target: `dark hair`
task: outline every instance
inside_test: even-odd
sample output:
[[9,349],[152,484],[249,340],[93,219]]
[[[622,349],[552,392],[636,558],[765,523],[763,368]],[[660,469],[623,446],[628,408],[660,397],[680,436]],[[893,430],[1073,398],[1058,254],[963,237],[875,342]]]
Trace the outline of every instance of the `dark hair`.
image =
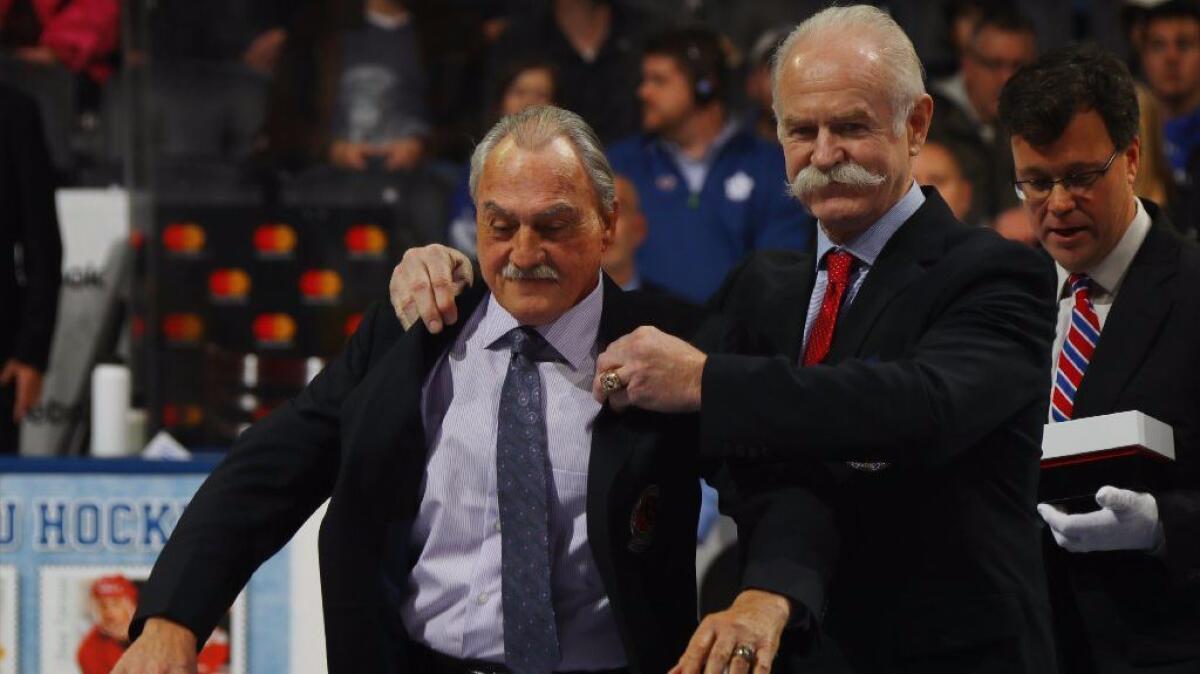
[[1050,51],[1034,62],[1019,69],[1002,89],[999,101],[999,122],[1009,135],[1021,137],[1034,146],[1045,146],[1057,140],[1077,113],[1094,110],[1100,115],[1110,138],[1118,149],[1127,147],[1138,134],[1139,110],[1132,77],[1126,65],[1114,55],[1090,45],[1066,47]]
[[1036,32],[1033,23],[1025,16],[1013,7],[1006,5],[992,5],[985,8],[975,25],[971,35],[972,42],[979,37],[982,31],[989,28],[1007,33],[1024,33],[1036,38]]
[[549,73],[553,89],[552,104],[557,101],[560,87],[558,67],[552,62],[542,57],[528,57],[526,58],[518,58],[504,65],[496,80],[491,98],[493,109],[498,111],[503,103],[506,94],[509,88],[522,73],[532,70],[543,70]]
[[1200,3],[1195,0],[1169,0],[1145,10],[1143,17],[1143,25],[1148,25],[1152,22],[1160,20],[1179,19],[1190,19],[1200,23]]
[[670,30],[657,34],[648,40],[644,49],[644,55],[664,56],[672,58],[688,77],[698,104],[725,100],[728,63],[718,34],[705,28],[684,28]]

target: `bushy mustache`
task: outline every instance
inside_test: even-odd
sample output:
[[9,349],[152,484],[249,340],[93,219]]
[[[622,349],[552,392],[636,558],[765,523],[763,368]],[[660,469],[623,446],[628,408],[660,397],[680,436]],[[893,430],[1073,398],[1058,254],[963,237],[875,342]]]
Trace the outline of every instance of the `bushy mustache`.
[[847,161],[838,164],[827,171],[822,170],[812,165],[803,168],[787,186],[788,192],[795,198],[799,199],[804,195],[823,188],[835,183],[855,187],[874,187],[880,185],[886,180],[886,176],[872,172],[861,165],[851,161]]
[[527,269],[518,267],[510,261],[502,268],[501,273],[502,278],[509,280],[558,280],[559,276],[558,271],[548,264],[542,263]]

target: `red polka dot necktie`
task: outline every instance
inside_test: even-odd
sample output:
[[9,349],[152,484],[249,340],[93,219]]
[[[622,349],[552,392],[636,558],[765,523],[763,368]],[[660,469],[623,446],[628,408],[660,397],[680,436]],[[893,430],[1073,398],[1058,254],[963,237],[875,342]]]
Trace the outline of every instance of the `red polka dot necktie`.
[[805,367],[822,362],[829,352],[843,298],[849,284],[850,275],[855,259],[853,255],[843,250],[832,250],[826,254],[827,283],[821,307],[812,327],[802,362]]
[[1089,277],[1084,274],[1072,274],[1068,279],[1074,298],[1071,322],[1057,362],[1054,385],[1052,393],[1050,415],[1054,422],[1068,421],[1073,417],[1074,398],[1099,340],[1101,325],[1090,296],[1091,284]]

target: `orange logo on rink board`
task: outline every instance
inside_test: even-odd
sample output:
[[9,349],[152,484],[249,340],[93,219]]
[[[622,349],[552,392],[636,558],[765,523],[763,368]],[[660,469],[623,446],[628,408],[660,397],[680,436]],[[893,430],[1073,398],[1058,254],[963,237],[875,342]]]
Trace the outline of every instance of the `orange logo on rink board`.
[[196,254],[203,251],[206,242],[205,229],[195,222],[174,222],[167,225],[162,232],[162,242],[167,252],[180,255]]
[[352,257],[381,257],[384,253],[387,246],[387,236],[383,229],[377,225],[371,224],[358,224],[350,227],[347,231],[345,237],[345,243],[348,254]]
[[358,327],[362,319],[362,313],[356,313],[347,317],[343,327],[344,335],[348,337],[354,334]]
[[270,313],[257,315],[252,327],[255,340],[258,344],[266,346],[290,346],[295,337],[297,329],[295,321],[290,315],[282,313]]
[[305,302],[327,302],[336,300],[340,296],[343,286],[341,276],[332,270],[315,269],[306,271],[301,276],[299,282],[299,290]]
[[265,257],[278,257],[289,256],[294,252],[298,239],[296,230],[288,224],[278,223],[266,223],[255,229],[253,241],[255,250],[258,255]]
[[165,403],[162,409],[162,422],[165,427],[196,427],[203,421],[203,412],[199,405],[192,404]]
[[167,342],[173,344],[190,344],[198,342],[204,335],[204,325],[202,320],[198,315],[187,313],[167,314],[163,320],[162,329]]
[[210,297],[215,301],[245,301],[251,287],[251,278],[244,270],[237,268],[229,268],[227,269],[216,269],[209,275],[209,285]]

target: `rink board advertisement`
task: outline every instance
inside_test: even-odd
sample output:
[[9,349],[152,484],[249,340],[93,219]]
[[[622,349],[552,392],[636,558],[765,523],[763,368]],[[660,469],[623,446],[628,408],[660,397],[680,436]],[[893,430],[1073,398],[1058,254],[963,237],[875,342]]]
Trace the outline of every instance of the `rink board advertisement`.
[[[134,460],[6,459],[0,462],[0,625],[0,674],[39,672],[46,674],[102,674],[126,648],[124,638],[140,591],[159,553],[192,495],[215,464],[216,458],[166,464]],[[304,584],[294,583],[292,558],[299,542],[295,540],[262,566],[226,614],[199,656],[201,673],[251,674],[309,669],[293,668],[295,613],[319,614],[319,590],[312,574],[301,568]],[[319,647],[322,638],[300,635]],[[305,559],[300,567],[315,565],[315,559]],[[315,557],[315,549],[304,549],[305,557]]]

